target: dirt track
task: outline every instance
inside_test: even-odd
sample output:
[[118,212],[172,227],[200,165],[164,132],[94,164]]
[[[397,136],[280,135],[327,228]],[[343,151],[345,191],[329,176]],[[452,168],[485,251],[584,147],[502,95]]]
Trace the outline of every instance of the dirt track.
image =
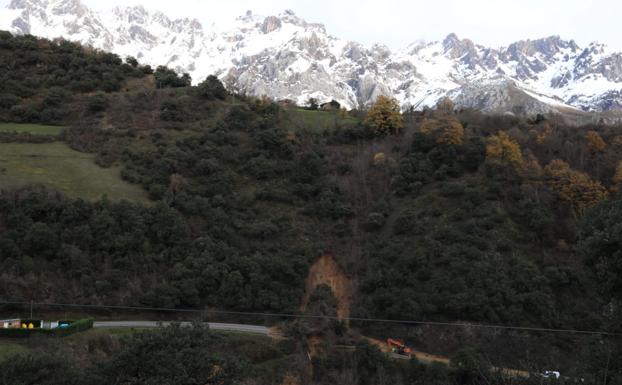
[[[434,355],[424,352],[418,351],[413,349],[412,354],[418,360],[424,363],[430,364],[433,363],[441,363],[446,365],[450,365],[450,358],[443,356]],[[385,342],[375,339],[367,337],[364,337],[367,341],[376,346],[382,351],[391,355],[392,358],[399,359],[408,359],[410,357],[392,353],[390,349]],[[492,366],[492,371],[501,373],[511,377],[520,377],[527,378],[530,376],[529,372],[520,370]]]

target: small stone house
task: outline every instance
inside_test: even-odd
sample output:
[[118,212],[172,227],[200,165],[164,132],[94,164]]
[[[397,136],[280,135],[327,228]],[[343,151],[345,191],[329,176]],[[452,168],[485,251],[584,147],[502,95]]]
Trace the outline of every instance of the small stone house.
[[335,100],[331,100],[330,102],[321,104],[320,107],[321,110],[326,111],[339,111],[341,107],[340,103]]

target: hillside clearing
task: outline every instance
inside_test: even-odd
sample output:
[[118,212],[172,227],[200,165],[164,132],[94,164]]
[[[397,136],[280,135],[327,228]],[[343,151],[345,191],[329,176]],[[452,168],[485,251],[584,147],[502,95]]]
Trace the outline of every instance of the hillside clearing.
[[93,155],[78,152],[73,150],[63,143],[56,142],[43,144],[18,144],[14,143],[0,144],[0,189],[7,189],[16,188],[31,184],[44,184],[57,189],[71,197],[96,200],[106,196],[112,200],[128,199],[126,200],[148,202],[147,194],[139,187],[121,180],[119,168],[101,168],[95,164]]
[[321,133],[327,131],[333,131],[339,127],[348,128],[356,126],[359,121],[357,118],[351,116],[341,117],[338,112],[311,110],[307,110],[300,108],[291,109],[285,110],[285,120],[288,124],[288,128],[294,129],[297,131],[306,131],[314,133]]
[[58,135],[62,132],[63,128],[62,126],[57,126],[33,124],[7,123],[0,123],[0,132],[10,132],[25,133],[29,133],[33,135]]

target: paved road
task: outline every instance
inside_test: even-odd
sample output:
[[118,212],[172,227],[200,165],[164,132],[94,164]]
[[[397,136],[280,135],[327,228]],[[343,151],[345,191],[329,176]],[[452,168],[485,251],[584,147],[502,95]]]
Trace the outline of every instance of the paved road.
[[[165,327],[171,324],[171,322],[145,321],[95,321],[93,327],[96,328],[138,328],[142,329],[147,328],[154,328]],[[208,323],[209,327],[214,330],[242,332],[265,335],[269,335],[270,329],[266,327],[262,326],[238,324],[220,323]],[[188,326],[192,324],[189,322],[181,322],[181,326]]]
[[[151,321],[94,321],[93,328],[104,328],[108,329],[115,328],[135,328],[140,329],[165,327],[171,324],[171,322]],[[240,332],[274,336],[279,334],[275,331],[263,326],[240,324],[220,323],[207,323],[211,329],[216,330]],[[422,362],[426,363],[441,362],[439,363],[449,364],[449,359],[445,357],[432,355],[424,352],[414,351],[413,354]],[[387,346],[380,341],[370,338],[366,339],[376,345],[383,351],[387,352],[393,359],[403,359],[407,360],[411,357],[392,353],[387,351]],[[499,371],[513,377],[530,377],[528,372],[511,369],[493,367],[494,370]],[[190,326],[192,322],[181,322],[181,326]]]

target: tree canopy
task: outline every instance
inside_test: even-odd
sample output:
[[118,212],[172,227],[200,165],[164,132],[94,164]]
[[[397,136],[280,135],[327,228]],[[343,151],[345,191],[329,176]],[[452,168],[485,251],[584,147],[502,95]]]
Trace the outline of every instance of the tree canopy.
[[376,136],[384,136],[390,134],[398,134],[404,125],[404,121],[400,111],[400,107],[398,102],[396,99],[380,95],[368,110],[365,122],[371,130]]
[[491,165],[515,170],[519,170],[522,166],[523,160],[521,149],[519,144],[504,132],[500,131],[499,133],[488,138],[486,148],[486,162]]

